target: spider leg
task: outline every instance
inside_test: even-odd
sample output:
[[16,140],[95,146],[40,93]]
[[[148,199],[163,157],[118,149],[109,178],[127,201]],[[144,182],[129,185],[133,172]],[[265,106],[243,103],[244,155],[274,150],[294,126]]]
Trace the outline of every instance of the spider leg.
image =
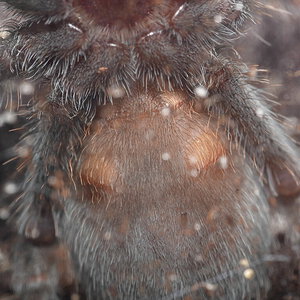
[[[248,83],[247,78],[240,69],[230,64],[219,63],[219,65],[214,64],[208,70],[206,80],[212,95],[216,94],[219,95],[221,100],[216,102],[213,108],[216,112],[220,112],[228,116],[230,121],[234,123],[233,130],[230,132],[235,140],[244,145],[244,149],[252,159],[259,171],[265,174],[265,179],[268,183],[273,191],[284,191],[287,186],[293,186],[293,191],[288,191],[291,193],[299,191],[299,184],[298,180],[300,172],[299,151],[294,145],[277,120],[275,114],[271,112],[266,102],[267,98],[261,91]],[[285,176],[279,176],[283,172]]]
[[85,32],[71,22],[62,22],[58,21],[50,24],[44,21],[40,21],[29,16],[25,16],[18,15],[15,9],[7,8],[0,1],[0,9],[4,9],[0,16],[4,19],[9,19],[4,24],[0,23],[0,72],[5,76],[11,73],[18,76],[34,79],[44,76],[48,77],[53,76],[60,78],[66,74],[79,60],[85,58],[82,49],[86,47],[85,40]]
[[[67,250],[61,244],[55,244],[51,246],[43,247],[34,245],[21,237],[19,237],[14,249],[12,271],[12,286],[17,295],[23,300],[57,300],[62,299],[61,296],[68,293],[72,287],[73,273],[71,267]],[[67,274],[68,278],[64,278]]]
[[[65,108],[57,104],[53,101],[43,99],[45,103],[38,102],[33,108],[32,117],[35,121],[31,123],[27,137],[25,137],[25,141],[31,145],[31,156],[29,159],[25,184],[24,185],[24,194],[21,201],[24,207],[19,219],[19,225],[20,231],[30,238],[37,235],[35,229],[36,225],[42,229],[48,230],[46,225],[45,229],[42,223],[38,226],[39,222],[46,221],[47,225],[51,223],[51,211],[53,203],[58,204],[60,199],[62,199],[71,193],[68,187],[72,186],[72,166],[76,159],[76,155],[80,146],[80,139],[84,134],[84,122],[75,117],[71,118],[66,112]],[[33,222],[32,224],[30,215],[34,210]],[[50,234],[52,240],[54,233],[52,228]],[[45,232],[40,237],[48,236]],[[40,215],[40,220],[36,217]]]
[[65,269],[59,267],[59,251],[61,244],[57,242],[58,231],[54,215],[58,218],[63,212],[62,203],[66,197],[70,196],[73,187],[72,180],[72,166],[76,158],[77,149],[80,145],[80,139],[83,135],[83,122],[75,117],[71,119],[62,107],[55,103],[55,100],[38,95],[38,100],[32,110],[32,115],[28,117],[36,120],[30,123],[28,133],[24,140],[31,147],[31,152],[27,160],[27,172],[22,195],[16,203],[16,222],[20,237],[20,241],[16,245],[16,253],[25,253],[19,257],[17,254],[14,259],[13,286],[16,293],[24,299],[58,299],[56,293],[60,286],[58,278],[60,271]]
[[51,1],[47,0],[1,0],[1,2],[5,2],[14,7],[21,10],[28,11],[43,13],[54,13],[58,11],[63,7],[62,3],[64,3],[64,1],[52,0]]

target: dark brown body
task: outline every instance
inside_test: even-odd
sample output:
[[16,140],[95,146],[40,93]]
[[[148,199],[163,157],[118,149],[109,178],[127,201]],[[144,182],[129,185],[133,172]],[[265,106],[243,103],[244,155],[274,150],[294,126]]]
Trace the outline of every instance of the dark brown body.
[[[261,255],[268,248],[268,214],[265,198],[255,172],[225,137],[220,123],[201,112],[196,112],[181,93],[164,93],[151,97],[142,93],[134,99],[125,98],[112,105],[104,106],[94,121],[89,134],[84,141],[84,148],[78,166],[81,182],[85,188],[81,199],[65,201],[65,217],[61,220],[62,238],[67,240],[79,266],[80,280],[87,290],[91,299],[182,299],[189,294],[194,299],[201,299],[207,295],[209,284],[215,284],[212,293],[219,299],[243,299],[267,289],[264,266]],[[239,264],[246,259],[255,273],[253,278],[248,279],[242,274],[247,267]],[[221,161],[227,157],[227,164]]]

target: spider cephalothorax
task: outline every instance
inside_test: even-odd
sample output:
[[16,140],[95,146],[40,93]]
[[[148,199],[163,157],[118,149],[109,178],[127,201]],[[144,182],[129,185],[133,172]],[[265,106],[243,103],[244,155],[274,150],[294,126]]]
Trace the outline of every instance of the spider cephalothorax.
[[[295,184],[300,170],[297,152],[266,105],[264,94],[248,83],[247,69],[237,58],[230,56],[231,41],[238,36],[243,21],[251,18],[252,11],[259,6],[256,1],[218,0],[80,1],[0,1],[3,16],[0,49],[0,68],[4,91],[8,80],[29,80],[35,87],[32,104],[27,140],[31,141],[31,153],[27,158],[27,179],[17,212],[19,232],[26,238],[24,243],[52,244],[57,238],[70,249],[79,281],[89,299],[145,299],[202,298],[207,296],[207,291],[222,299],[247,299],[266,293],[268,281],[262,255],[268,251],[270,236],[268,226],[267,185],[273,192],[284,183],[277,178],[278,169],[288,174],[286,180]],[[14,287],[24,297],[38,292],[41,286],[23,284],[21,279]],[[48,298],[55,297],[58,281],[45,281],[49,286]],[[244,274],[241,265],[248,268]]]

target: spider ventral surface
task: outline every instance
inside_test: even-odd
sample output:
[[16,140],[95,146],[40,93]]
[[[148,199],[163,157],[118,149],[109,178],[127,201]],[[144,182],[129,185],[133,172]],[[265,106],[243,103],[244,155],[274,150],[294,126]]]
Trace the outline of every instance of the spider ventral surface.
[[[250,82],[248,67],[238,58],[231,44],[240,36],[245,23],[251,23],[256,12],[264,6],[255,0],[91,0],[50,0],[36,1],[8,0],[0,2],[0,85],[2,98],[14,94],[25,113],[24,132],[19,148],[28,150],[21,152],[21,165],[26,174],[20,197],[14,202],[15,222],[19,235],[14,252],[13,289],[23,299],[60,299],[66,289],[79,285],[87,300],[108,299],[245,299],[263,299],[268,291],[269,281],[264,257],[270,249],[271,238],[268,197],[283,193],[289,197],[299,192],[298,182],[300,169],[298,151],[269,107],[267,95]],[[3,110],[17,103],[3,100]]]

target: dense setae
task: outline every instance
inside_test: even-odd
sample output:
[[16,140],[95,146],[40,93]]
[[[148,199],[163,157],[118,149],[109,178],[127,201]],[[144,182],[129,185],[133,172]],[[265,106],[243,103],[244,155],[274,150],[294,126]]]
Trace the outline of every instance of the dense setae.
[[70,251],[77,280],[88,299],[203,299],[212,295],[218,299],[261,299],[267,293],[269,282],[264,256],[269,252],[271,241],[268,197],[277,193],[294,194],[300,169],[298,152],[268,107],[266,93],[256,88],[247,68],[232,50],[232,41],[239,37],[244,21],[251,20],[253,12],[261,7],[257,1],[214,0],[110,1],[33,1],[1,1],[0,77],[3,96],[8,93],[9,82],[27,80],[35,89],[27,108],[26,133],[22,141],[31,149],[24,159],[26,177],[21,197],[15,204],[17,228],[23,238],[16,246],[14,278],[14,289],[22,299],[57,299],[62,284],[60,264],[38,254],[39,248],[46,249],[58,243]]

